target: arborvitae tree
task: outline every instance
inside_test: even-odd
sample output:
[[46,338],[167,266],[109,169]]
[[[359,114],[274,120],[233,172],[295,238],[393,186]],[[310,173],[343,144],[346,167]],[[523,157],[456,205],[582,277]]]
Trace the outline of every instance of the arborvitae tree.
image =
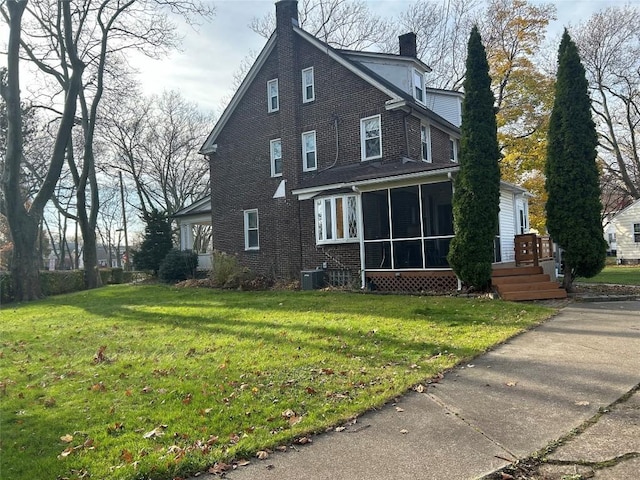
[[487,289],[490,283],[494,253],[494,243],[499,228],[498,224],[500,179],[499,160],[500,155],[497,139],[494,99],[486,54],[478,29],[474,26],[469,39],[462,111],[460,169],[455,179],[453,199],[454,227],[455,235],[451,243],[448,258],[449,263],[459,278],[467,285],[479,290]]
[[153,210],[144,217],[146,222],[144,239],[142,243],[139,251],[134,253],[133,257],[133,261],[136,268],[142,270],[152,270],[155,276],[159,269],[161,262],[172,248],[172,234],[170,221],[166,215],[156,210]]
[[597,133],[591,114],[591,103],[588,94],[588,85],[576,46],[565,29],[559,49],[555,99],[549,126],[546,171],[546,188],[549,196],[546,206],[548,231],[553,239],[564,251],[564,277],[563,286],[570,292],[575,276],[590,277],[601,271],[604,266],[606,257],[606,243],[602,234],[599,174],[596,162]]

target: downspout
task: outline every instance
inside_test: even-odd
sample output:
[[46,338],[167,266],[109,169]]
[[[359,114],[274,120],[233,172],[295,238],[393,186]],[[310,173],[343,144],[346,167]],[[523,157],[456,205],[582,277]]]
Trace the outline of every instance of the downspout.
[[410,108],[409,112],[406,113],[403,117],[403,123],[405,138],[405,142],[406,156],[410,158],[409,141],[409,135],[407,122],[407,118],[412,115],[413,111],[413,108]]
[[330,169],[334,167],[337,163],[339,156],[339,139],[338,122],[339,118],[337,114],[335,114],[333,120],[334,118],[335,138],[335,157],[333,163],[329,166],[323,169],[319,170],[318,170],[317,174],[322,172]]

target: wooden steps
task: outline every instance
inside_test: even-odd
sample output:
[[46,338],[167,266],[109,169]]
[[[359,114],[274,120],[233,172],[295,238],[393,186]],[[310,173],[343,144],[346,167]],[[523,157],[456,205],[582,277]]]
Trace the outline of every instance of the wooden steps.
[[543,273],[542,267],[530,267],[501,268],[495,269],[492,274],[492,284],[500,296],[505,300],[516,301],[529,300],[560,299],[568,297],[566,291],[556,282],[550,281],[550,276]]

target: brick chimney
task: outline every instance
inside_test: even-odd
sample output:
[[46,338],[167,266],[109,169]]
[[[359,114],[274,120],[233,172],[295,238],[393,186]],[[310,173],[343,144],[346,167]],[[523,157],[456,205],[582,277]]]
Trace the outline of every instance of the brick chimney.
[[291,29],[292,24],[298,27],[298,4],[297,0],[281,0],[276,3],[276,31],[279,32],[283,29]]
[[399,48],[401,56],[417,57],[416,34],[412,32],[410,32],[399,36]]

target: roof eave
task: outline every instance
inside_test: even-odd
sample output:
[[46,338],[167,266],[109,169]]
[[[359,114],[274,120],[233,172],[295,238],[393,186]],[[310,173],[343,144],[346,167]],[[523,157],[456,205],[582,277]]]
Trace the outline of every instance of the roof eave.
[[429,170],[418,172],[413,172],[405,174],[392,175],[363,180],[358,180],[354,181],[320,185],[312,187],[291,190],[293,195],[297,195],[299,200],[307,200],[313,198],[317,193],[328,190],[366,186],[411,179],[416,178],[424,178],[457,172],[459,169],[459,165],[447,167],[441,169]]
[[215,142],[217,137],[224,127],[239,103],[271,53],[275,46],[277,37],[275,31],[265,45],[234,95],[222,114],[220,118],[207,138],[198,153],[205,155],[215,153]]

